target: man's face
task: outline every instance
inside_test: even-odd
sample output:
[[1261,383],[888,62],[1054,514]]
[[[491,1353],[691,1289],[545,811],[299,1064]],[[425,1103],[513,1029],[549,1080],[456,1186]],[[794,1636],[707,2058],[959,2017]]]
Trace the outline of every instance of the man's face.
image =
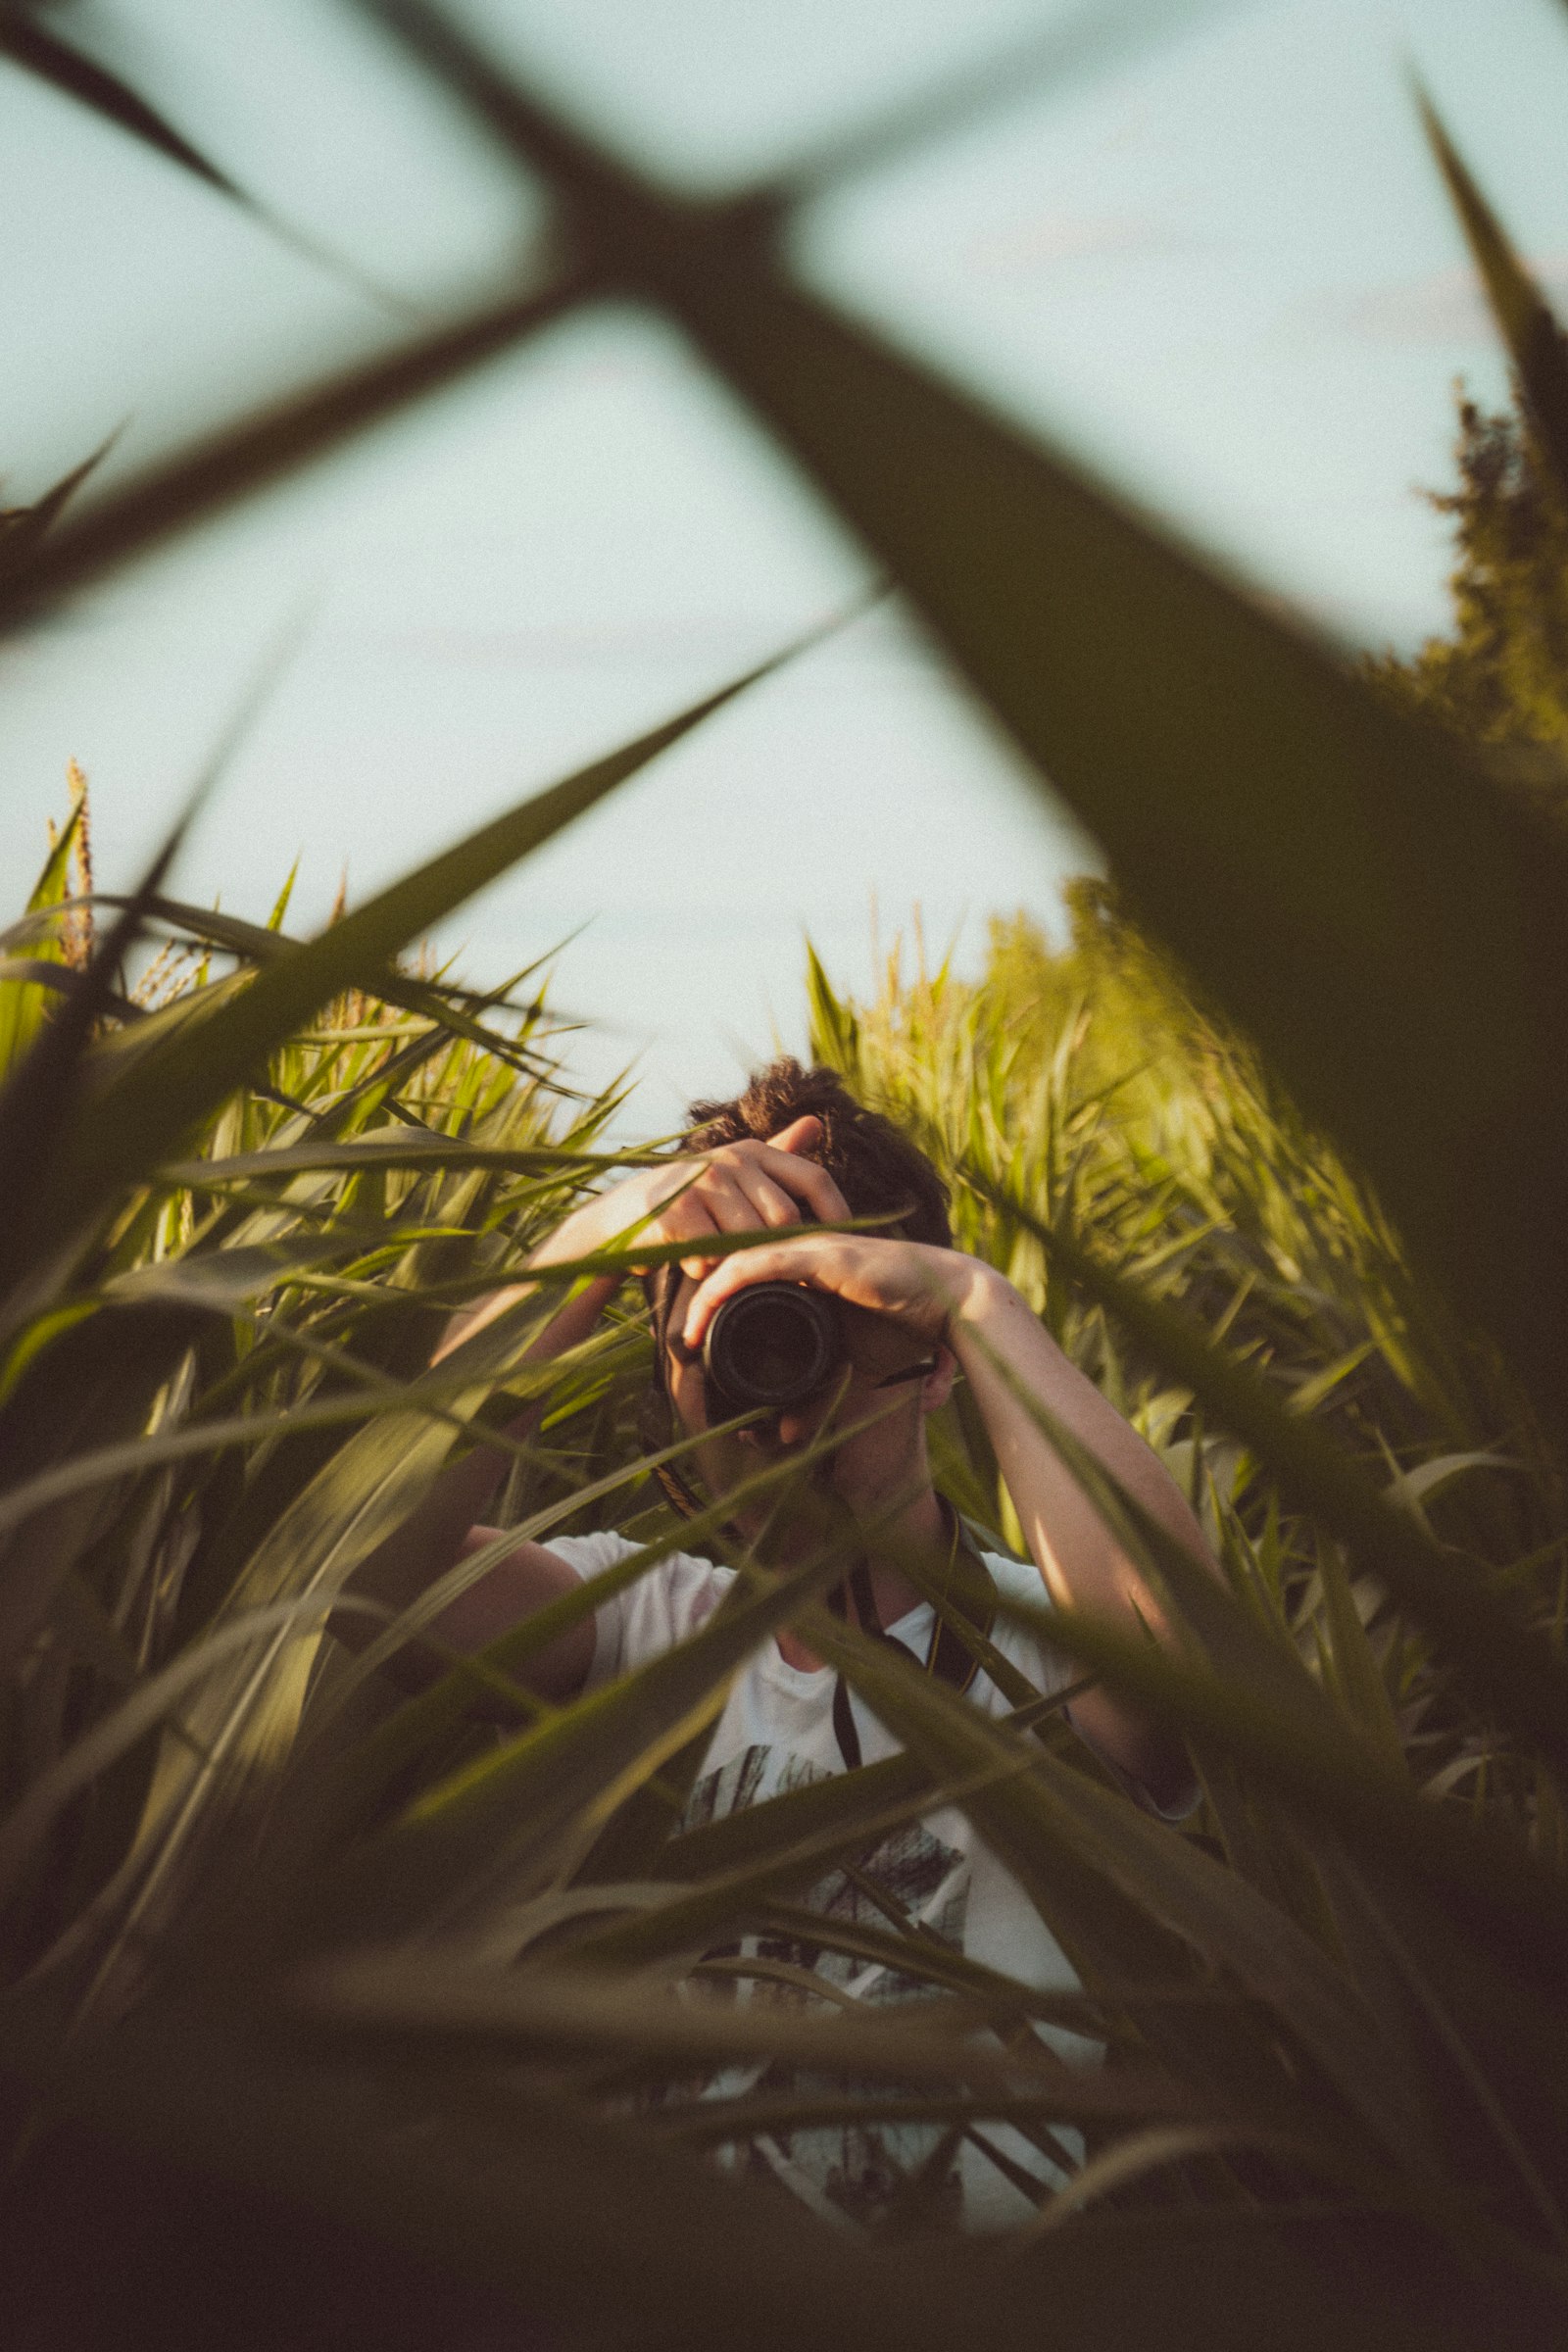
[[[949,1386],[945,1370],[927,1380],[883,1387],[884,1380],[927,1359],[917,1344],[890,1318],[841,1303],[848,1360],[821,1393],[798,1406],[761,1418],[740,1431],[708,1439],[696,1450],[703,1486],[716,1501],[768,1466],[802,1455],[827,1424],[853,1432],[807,1474],[818,1491],[832,1494],[866,1523],[907,1498],[927,1479],[923,1420]],[[698,1284],[683,1272],[666,1320],[665,1373],[676,1421],[684,1432],[695,1436],[729,1416],[715,1397],[710,1406],[701,1359],[678,1345],[687,1307]],[[822,1534],[819,1515],[790,1507],[783,1485],[771,1494],[734,1511],[734,1522],[750,1540],[762,1539],[764,1554],[781,1565],[816,1546]]]

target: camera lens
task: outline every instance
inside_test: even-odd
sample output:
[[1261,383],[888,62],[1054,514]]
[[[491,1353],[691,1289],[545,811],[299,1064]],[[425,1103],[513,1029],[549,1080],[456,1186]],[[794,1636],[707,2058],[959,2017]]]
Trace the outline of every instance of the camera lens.
[[781,1408],[802,1402],[819,1390],[843,1356],[843,1334],[836,1302],[820,1293],[790,1282],[760,1283],[731,1296],[716,1310],[704,1344],[703,1362],[710,1383],[732,1409]]

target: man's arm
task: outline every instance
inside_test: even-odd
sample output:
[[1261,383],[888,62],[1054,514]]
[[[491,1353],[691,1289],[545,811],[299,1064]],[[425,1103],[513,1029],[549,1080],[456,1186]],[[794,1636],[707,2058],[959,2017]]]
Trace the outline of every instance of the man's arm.
[[[529,1258],[530,1274],[596,1254],[631,1233],[651,1243],[700,1242],[720,1233],[786,1227],[806,1216],[827,1222],[848,1218],[848,1208],[833,1179],[801,1153],[820,1140],[820,1122],[808,1115],[766,1143],[749,1141],[646,1168],[575,1209]],[[347,1589],[400,1614],[445,1572],[494,1540],[499,1531],[481,1522],[512,1458],[498,1446],[480,1446],[439,1474],[417,1507],[357,1569]],[[579,1581],[576,1572],[545,1545],[521,1541],[434,1618],[428,1631],[447,1648],[469,1652],[482,1648]],[[589,1281],[566,1301],[520,1360],[552,1360],[587,1339],[618,1285],[618,1275]],[[593,1659],[594,1624],[588,1619],[531,1662],[521,1681],[547,1698],[567,1699],[580,1690]],[[453,1319],[434,1355],[436,1363],[536,1287],[527,1280],[496,1292]],[[421,1690],[442,1671],[433,1651],[410,1643],[389,1669],[406,1688]],[[332,1629],[349,1645],[364,1648],[374,1636],[366,1617],[344,1614]],[[535,1405],[509,1426],[506,1435],[525,1442],[537,1428],[543,1406]]]
[[[357,1568],[346,1590],[401,1615],[441,1575],[493,1541],[500,1531],[481,1522],[514,1458],[500,1446],[480,1446],[439,1473],[416,1507]],[[541,1544],[521,1541],[432,1619],[427,1631],[446,1649],[476,1652],[580,1581],[565,1561]],[[565,1699],[580,1690],[593,1660],[593,1621],[586,1620],[531,1662],[521,1681],[543,1697]],[[568,1299],[520,1360],[553,1360],[589,1337],[616,1284],[603,1277]],[[443,1671],[438,1651],[413,1642],[397,1653],[387,1670],[404,1689],[416,1691],[429,1686]],[[365,1647],[375,1636],[372,1621],[346,1613],[333,1621],[332,1631],[351,1647]],[[525,1443],[536,1431],[543,1407],[536,1403],[507,1426],[506,1436]],[[472,1315],[447,1333],[433,1360],[438,1362],[482,1321]],[[481,1317],[487,1322],[534,1286],[513,1285]]]
[[[1053,1597],[1121,1630],[1170,1640],[1166,1612],[1141,1571],[1124,1553],[1032,1414],[1024,1398],[1033,1396],[1187,1550],[1207,1561],[1205,1541],[1188,1504],[1152,1451],[1086,1377],[1071,1364],[1012,1285],[995,1270],[959,1251],[876,1237],[803,1237],[723,1261],[709,1274],[689,1303],[683,1337],[695,1348],[723,1298],[755,1281],[803,1280],[901,1324],[919,1345],[949,1349],[969,1382],[1033,1557]],[[1194,1780],[1185,1748],[1171,1729],[1108,1685],[1098,1685],[1072,1703],[1073,1722],[1093,1747],[1168,1810],[1191,1794]]]
[[[976,1400],[1029,1547],[1054,1599],[1129,1633],[1145,1628],[1157,1641],[1171,1638],[1170,1621],[1144,1575],[1127,1556],[1027,1407],[1031,1396],[1186,1549],[1206,1561],[1207,1547],[1196,1517],[1158,1458],[1089,1379],[1071,1363],[1012,1285],[973,1260],[976,1270],[948,1325],[948,1338]],[[1099,1684],[1072,1702],[1073,1723],[1099,1753],[1140,1785],[1162,1809],[1179,1805],[1193,1790],[1191,1763],[1177,1735],[1109,1685]]]

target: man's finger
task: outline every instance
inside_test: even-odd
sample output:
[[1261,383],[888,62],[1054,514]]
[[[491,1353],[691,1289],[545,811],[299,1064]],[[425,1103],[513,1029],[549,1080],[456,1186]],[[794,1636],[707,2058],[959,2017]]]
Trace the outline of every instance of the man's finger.
[[766,1246],[710,1263],[699,1280],[700,1286],[687,1303],[682,1333],[689,1347],[699,1345],[706,1327],[721,1299],[734,1290],[758,1281],[776,1278],[782,1273],[786,1278],[797,1270],[798,1259],[782,1264],[782,1245]]
[[770,1145],[760,1145],[751,1163],[794,1198],[809,1207],[817,1221],[832,1223],[850,1218],[851,1210],[832,1175],[811,1160]]
[[698,1346],[712,1315],[725,1298],[755,1283],[773,1279],[804,1281],[844,1298],[850,1304],[858,1253],[846,1245],[849,1238],[808,1236],[763,1246],[710,1261],[685,1310],[684,1330],[688,1345]]
[[737,1172],[736,1181],[751,1206],[753,1225],[781,1229],[801,1222],[800,1208],[795,1200],[761,1171],[749,1166]]
[[768,1148],[796,1154],[809,1154],[819,1147],[823,1137],[822,1121],[813,1114],[803,1114],[767,1140]]
[[711,1200],[693,1188],[650,1223],[651,1237],[661,1241],[694,1240],[725,1229],[712,1210]]
[[[721,1171],[715,1170],[700,1184],[699,1192],[714,1227],[723,1232],[746,1232],[776,1222],[763,1214],[753,1188],[760,1190],[760,1180],[751,1172],[732,1167]],[[788,1222],[797,1222],[797,1212],[791,1207]]]
[[[754,1171],[732,1162],[710,1169],[694,1189],[693,1198],[700,1200],[707,1215],[700,1232],[741,1233],[799,1222],[799,1211],[783,1193]],[[699,1281],[716,1262],[712,1257],[692,1257],[680,1261],[683,1270]],[[685,1229],[669,1238],[687,1239]]]

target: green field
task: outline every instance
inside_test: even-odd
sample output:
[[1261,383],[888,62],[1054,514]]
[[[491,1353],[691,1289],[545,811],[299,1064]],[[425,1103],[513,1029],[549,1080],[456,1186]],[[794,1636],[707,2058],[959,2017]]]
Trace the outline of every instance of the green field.
[[[1049,1711],[997,1725],[821,1610],[836,1555],[780,1584],[742,1562],[735,1602],[668,1657],[564,1708],[530,1698],[508,1672],[591,1603],[585,1590],[405,1699],[381,1671],[484,1556],[352,1653],[324,1630],[345,1585],[448,1459],[542,1396],[539,1438],[512,1444],[508,1530],[621,1527],[640,1544],[625,1578],[723,1527],[673,1523],[649,1483],[636,1416],[652,1349],[635,1284],[590,1342],[541,1370],[522,1351],[575,1283],[645,1256],[630,1246],[562,1272],[431,1369],[436,1337],[614,1166],[614,1101],[579,1095],[539,970],[480,991],[419,952],[442,918],[699,726],[750,677],[511,811],[310,937],[183,905],[165,893],[175,839],[132,897],[94,894],[78,794],[0,966],[0,1870],[7,2186],[0,2236],[18,2344],[444,2345],[520,2320],[564,2344],[1002,2346],[1146,2337],[1161,2347],[1533,2344],[1568,2330],[1568,1909],[1564,1262],[1568,1234],[1568,854],[1560,824],[1568,376],[1561,339],[1451,148],[1441,152],[1520,374],[1518,417],[1464,426],[1456,630],[1412,662],[1351,666],[1148,528],[1113,496],[792,282],[755,216],[668,202],[402,4],[390,12],[432,74],[552,179],[578,238],[561,284],[362,371],[79,512],[63,497],[6,519],[7,610],[30,612],[404,403],[610,278],[673,317],[858,533],[1004,730],[1102,843],[1117,885],[1078,885],[1067,946],[1001,917],[978,977],[895,957],[873,999],[854,1002],[813,959],[806,976],[814,1052],[914,1131],[952,1183],[959,1242],[1004,1269],[1191,1494],[1224,1573],[1213,1581],[1085,1460],[1073,1466],[1187,1633],[1167,1651],[1060,1613],[1052,1639],[1182,1723],[1204,1799],[1180,1828],[1141,1813]],[[1074,1961],[1081,1988],[1050,1996],[889,1927],[853,1943],[941,1992],[918,2022],[703,1997],[724,1944],[795,1923],[823,1876],[955,1790]],[[1070,2178],[1010,2239],[944,2234],[922,2165],[873,2234],[827,2228],[711,2161],[755,2132],[881,2114],[896,2099],[953,2145],[1005,2119],[1064,2157]],[[712,1710],[740,1660],[788,1619],[807,1629],[899,1736],[906,1756],[672,1838]],[[1011,1508],[961,1391],[939,1436],[946,1492],[1005,1543]],[[722,2064],[765,2055],[795,2088],[727,2102],[680,2095]],[[1103,2045],[1103,2065],[1064,2066],[1030,2029],[1047,2021]]]

